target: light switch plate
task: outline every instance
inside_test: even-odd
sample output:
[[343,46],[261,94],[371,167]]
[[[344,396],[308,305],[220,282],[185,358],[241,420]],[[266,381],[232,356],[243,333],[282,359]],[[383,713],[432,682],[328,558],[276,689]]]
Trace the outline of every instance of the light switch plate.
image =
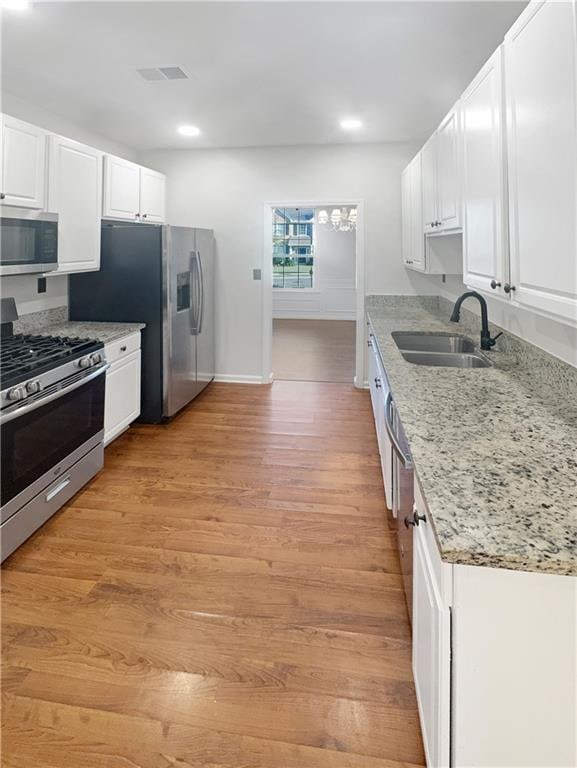
[[253,280],[258,281],[262,280],[262,270],[260,269],[253,269]]

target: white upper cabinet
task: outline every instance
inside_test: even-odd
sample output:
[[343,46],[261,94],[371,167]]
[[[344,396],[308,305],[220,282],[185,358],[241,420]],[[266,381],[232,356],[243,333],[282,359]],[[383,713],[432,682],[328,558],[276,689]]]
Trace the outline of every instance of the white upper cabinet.
[[444,229],[455,229],[461,227],[461,184],[460,161],[460,107],[458,102],[441,124],[437,132],[436,146],[437,150],[437,206],[439,223],[438,227]]
[[115,156],[106,155],[104,162],[104,180],[103,217],[136,221],[147,221],[155,223],[161,223],[165,221],[165,179],[164,175]]
[[422,197],[424,232],[437,232],[458,229],[461,225],[460,130],[460,112],[458,102],[445,118],[437,130],[428,140],[421,151],[422,175]]
[[424,227],[424,231],[434,231],[437,226],[438,219],[437,198],[437,137],[434,133],[422,148],[421,153],[422,191],[422,212]]
[[104,178],[103,217],[132,220],[137,220],[140,212],[140,166],[129,161],[110,155],[106,155],[104,161]]
[[102,161],[103,153],[93,148],[59,136],[51,136],[49,142],[49,164],[48,209],[59,214],[58,231],[58,272],[77,272],[98,269],[100,264],[100,218],[102,195]]
[[165,218],[165,175],[147,168],[140,167],[140,214],[142,219],[151,222],[164,222]]
[[577,94],[575,5],[569,2],[534,2],[522,13],[505,38],[505,75],[508,124],[507,134],[509,184],[510,248],[510,289],[516,304],[550,314],[572,323],[577,323]]
[[472,288],[507,298],[502,288],[509,281],[506,173],[504,151],[505,120],[502,59],[504,50],[500,47],[481,70],[461,98],[462,136],[463,228],[464,283]]
[[42,129],[6,115],[2,115],[2,137],[1,200],[2,204],[41,210],[45,208],[46,192],[46,147],[47,133]]
[[405,169],[402,175],[402,238],[403,260],[406,267],[421,271],[425,271],[426,266],[425,262],[423,220],[422,191],[421,153],[419,153]]

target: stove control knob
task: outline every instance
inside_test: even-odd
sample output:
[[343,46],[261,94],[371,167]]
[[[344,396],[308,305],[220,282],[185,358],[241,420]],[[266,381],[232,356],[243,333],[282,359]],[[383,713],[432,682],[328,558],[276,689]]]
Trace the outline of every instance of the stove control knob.
[[83,369],[86,368],[91,367],[92,363],[90,357],[86,356],[85,357],[81,357],[77,362],[78,367]]
[[99,353],[94,353],[90,355],[91,363],[93,366],[97,365],[102,362],[102,355]]
[[31,381],[26,384],[26,390],[28,394],[35,394],[41,391],[41,386],[40,382],[36,380],[37,381]]
[[8,391],[7,396],[8,401],[18,401],[24,399],[27,395],[26,388],[22,386],[18,386],[13,388]]

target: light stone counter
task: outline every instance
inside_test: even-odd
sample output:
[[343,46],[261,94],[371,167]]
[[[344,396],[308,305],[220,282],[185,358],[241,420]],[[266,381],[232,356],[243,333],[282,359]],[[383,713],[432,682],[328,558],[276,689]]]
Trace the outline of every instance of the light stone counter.
[[495,349],[484,354],[494,362],[494,368],[464,369],[420,366],[405,362],[390,333],[394,331],[439,331],[465,334],[479,345],[480,319],[463,308],[461,325],[448,322],[451,304],[440,298],[378,297],[367,297],[367,311],[414,460],[415,469],[427,502],[442,558],[447,562],[562,574],[577,575],[577,370],[507,333],[497,341]]
[[50,325],[37,330],[38,335],[66,336],[96,339],[106,344],[113,341],[128,335],[139,331],[146,327],[144,323],[103,322],[82,321],[66,321],[61,323]]

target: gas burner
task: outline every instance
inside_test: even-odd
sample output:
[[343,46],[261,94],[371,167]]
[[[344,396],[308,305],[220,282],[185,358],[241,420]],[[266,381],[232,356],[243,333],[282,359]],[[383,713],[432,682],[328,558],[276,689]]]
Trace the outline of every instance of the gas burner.
[[0,357],[0,390],[13,386],[33,376],[50,370],[66,362],[88,354],[103,347],[102,343],[92,339],[60,336],[56,337],[19,334],[3,338],[1,342]]

